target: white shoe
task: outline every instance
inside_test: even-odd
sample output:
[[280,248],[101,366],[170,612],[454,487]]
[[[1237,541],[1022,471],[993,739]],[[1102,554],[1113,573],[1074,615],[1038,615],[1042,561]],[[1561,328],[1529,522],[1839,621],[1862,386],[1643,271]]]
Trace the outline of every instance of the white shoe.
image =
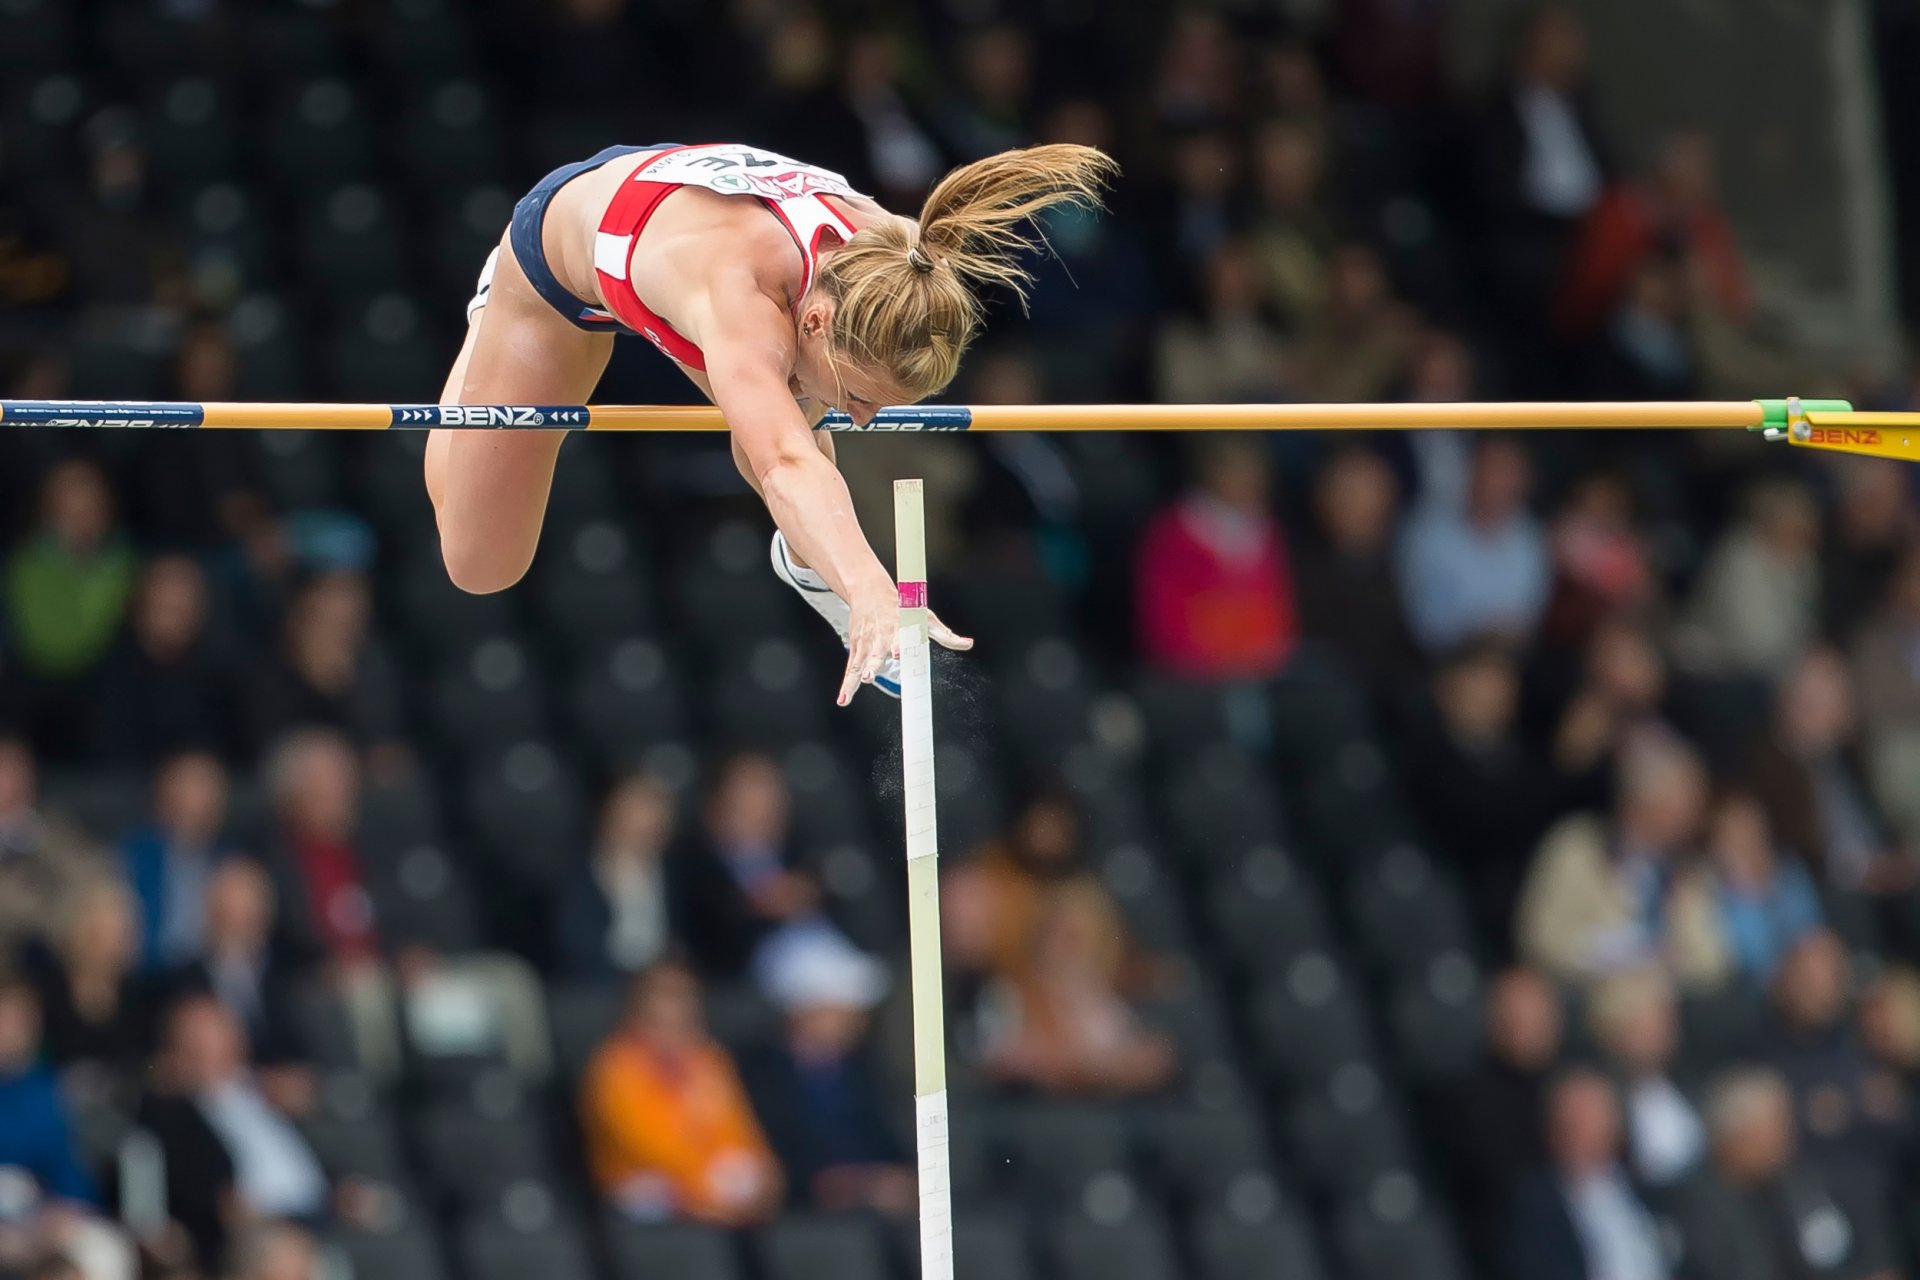
[[[849,647],[850,607],[813,570],[799,567],[793,563],[783,534],[776,530],[771,545],[770,558],[776,576],[795,590],[808,605],[832,626],[845,649]],[[871,683],[888,697],[900,698],[901,664],[897,657],[889,657],[880,667]]]

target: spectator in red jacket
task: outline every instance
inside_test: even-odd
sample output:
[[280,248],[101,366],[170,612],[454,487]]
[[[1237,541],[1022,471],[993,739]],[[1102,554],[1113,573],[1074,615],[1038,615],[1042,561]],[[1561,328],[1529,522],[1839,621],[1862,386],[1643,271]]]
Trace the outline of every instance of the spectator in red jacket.
[[1161,512],[1148,527],[1137,556],[1136,601],[1141,651],[1146,660],[1172,673],[1199,678],[1256,678],[1275,675],[1290,654],[1298,637],[1292,569],[1284,534],[1270,510],[1267,463],[1257,444],[1228,435],[1208,441],[1197,455],[1196,483],[1189,493]]

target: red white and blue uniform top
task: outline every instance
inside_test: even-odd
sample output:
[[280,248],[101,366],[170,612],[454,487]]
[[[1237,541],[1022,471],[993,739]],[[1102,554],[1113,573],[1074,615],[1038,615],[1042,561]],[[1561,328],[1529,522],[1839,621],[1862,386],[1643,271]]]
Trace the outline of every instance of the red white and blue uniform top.
[[620,324],[648,339],[667,356],[693,369],[705,370],[704,353],[638,298],[629,279],[629,265],[638,236],[662,199],[681,187],[698,187],[723,195],[758,199],[785,225],[800,251],[803,265],[800,292],[803,296],[814,278],[823,241],[830,236],[843,243],[856,232],[851,222],[822,196],[859,197],[842,175],[769,151],[741,144],[717,143],[673,147],[657,153],[638,168],[612,198],[595,237],[594,262],[606,310],[591,309],[585,318]]

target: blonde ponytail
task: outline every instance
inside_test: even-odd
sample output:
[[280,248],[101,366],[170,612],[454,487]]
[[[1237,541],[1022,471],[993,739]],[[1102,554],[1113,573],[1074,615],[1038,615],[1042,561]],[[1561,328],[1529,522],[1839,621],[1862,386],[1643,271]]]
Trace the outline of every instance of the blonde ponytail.
[[1001,286],[1024,299],[1031,277],[1018,258],[1033,242],[1032,219],[1060,205],[1096,206],[1117,167],[1108,156],[1094,148],[1073,144],[1049,144],[997,154],[955,169],[938,183],[923,205],[917,230],[903,219],[863,229],[823,264],[818,281],[837,301],[832,338],[836,351],[866,367],[887,371],[917,398],[935,393],[950,383],[982,320],[978,289]]

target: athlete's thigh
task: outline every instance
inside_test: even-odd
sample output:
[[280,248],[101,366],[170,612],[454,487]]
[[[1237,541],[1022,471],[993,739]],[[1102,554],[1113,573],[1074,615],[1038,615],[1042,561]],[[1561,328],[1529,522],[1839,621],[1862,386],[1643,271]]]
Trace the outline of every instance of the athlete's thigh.
[[[429,444],[429,480],[451,565],[453,551],[470,552],[486,566],[481,578],[519,577],[536,544],[558,451],[565,431],[481,430],[437,430]],[[612,350],[612,335],[581,331],[559,315],[531,288],[508,246],[502,246],[486,301],[471,326],[442,397],[443,402],[473,404],[575,404],[587,401],[604,371]]]

